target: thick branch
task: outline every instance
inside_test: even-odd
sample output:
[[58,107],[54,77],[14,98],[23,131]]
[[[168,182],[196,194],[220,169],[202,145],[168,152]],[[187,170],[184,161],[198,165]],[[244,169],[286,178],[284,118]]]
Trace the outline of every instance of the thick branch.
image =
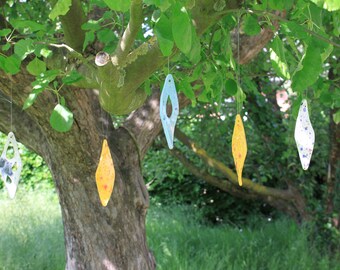
[[81,51],[82,49],[85,37],[85,32],[81,29],[82,24],[86,21],[84,13],[81,5],[81,1],[79,0],[72,0],[72,4],[70,9],[66,15],[65,16],[61,16],[60,19],[62,23],[62,27],[64,31],[64,37],[67,44],[75,50],[77,51]]
[[170,151],[171,155],[172,155],[178,159],[192,174],[208,183],[208,184],[216,187],[222,190],[227,192],[232,195],[243,199],[256,199],[260,196],[253,194],[247,193],[243,188],[243,190],[237,187],[229,182],[228,181],[217,178],[206,172],[200,170],[194,165],[179,151],[175,149]]
[[[177,138],[184,144],[188,147],[198,156],[209,166],[217,170],[227,177],[229,181],[235,185],[238,185],[237,175],[231,169],[226,166],[221,162],[215,159],[208,155],[206,151],[198,146],[189,138],[182,132],[178,129],[176,129],[175,134],[176,138]],[[253,192],[263,196],[270,196],[283,199],[284,200],[291,198],[290,190],[280,190],[264,186],[253,182],[247,178],[243,178],[243,187]]]
[[[201,179],[205,181],[209,184],[229,193],[233,196],[248,200],[262,200],[277,209],[286,213],[299,222],[304,219],[308,219],[309,217],[308,213],[306,212],[306,208],[304,200],[300,193],[293,187],[289,187],[288,191],[282,190],[277,190],[278,192],[268,195],[269,194],[258,193],[257,190],[253,190],[241,188],[233,184],[227,180],[223,180],[211,175],[205,171],[203,171],[197,167],[184,156],[181,152],[176,149],[169,152],[178,159],[192,174]],[[280,197],[275,197],[279,191],[283,195]]]
[[113,64],[116,66],[121,65],[124,61],[134,43],[135,39],[143,21],[142,6],[142,0],[132,0],[130,10],[130,20],[127,27],[124,32],[118,44],[114,54],[111,59]]
[[[245,64],[249,62],[257,56],[258,54],[274,36],[274,32],[272,28],[266,27],[268,28],[263,28],[259,34],[254,36],[240,35],[240,50],[234,50],[234,55],[235,59],[239,59],[239,64]],[[272,25],[273,25],[276,31],[279,27],[279,19],[286,16],[286,12],[276,12],[277,19],[272,21]],[[237,28],[235,33],[234,31],[233,43],[237,45],[234,47],[238,46],[237,36],[239,31]]]

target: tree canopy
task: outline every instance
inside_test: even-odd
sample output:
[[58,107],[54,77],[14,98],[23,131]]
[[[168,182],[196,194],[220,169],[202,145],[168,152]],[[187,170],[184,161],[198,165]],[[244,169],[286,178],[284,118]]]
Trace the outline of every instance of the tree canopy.
[[[335,191],[340,117],[339,64],[340,2],[333,0],[264,0],[260,1],[190,0],[96,0],[90,1],[68,0],[34,1],[1,1],[0,27],[0,115],[0,131],[7,132],[14,130],[19,140],[43,157],[52,171],[62,206],[68,259],[66,268],[73,269],[76,262],[82,268],[97,267],[99,261],[108,260],[112,265],[127,269],[153,269],[154,263],[145,243],[144,219],[149,202],[148,193],[143,181],[141,164],[152,144],[158,150],[164,145],[157,138],[160,133],[159,102],[160,92],[167,74],[172,74],[179,94],[180,117],[176,134],[177,141],[171,155],[181,162],[191,174],[236,197],[252,200],[260,200],[291,215],[297,220],[308,219],[312,211],[306,206],[306,197],[312,196],[319,181],[323,186],[325,195],[320,196],[329,217],[335,211],[332,197]],[[298,160],[292,132],[302,99],[309,102],[312,122],[316,130],[316,142],[330,147],[314,153],[321,160],[311,172],[303,175]],[[102,138],[107,138],[116,171],[116,187],[107,211],[99,208],[94,179]],[[230,152],[232,126],[235,114],[241,112],[245,123],[250,153],[245,169],[242,188],[239,187]],[[96,227],[104,227],[115,241],[111,242]],[[96,220],[95,224],[84,229],[81,224],[90,224],[88,220]],[[310,184],[304,184],[308,177],[313,178]],[[172,176],[181,176],[182,172],[176,171]],[[158,170],[168,163],[168,157]],[[108,252],[99,251],[108,246]],[[130,238],[139,239],[135,244]],[[108,219],[113,226],[107,227]],[[124,248],[117,251],[117,245]]]

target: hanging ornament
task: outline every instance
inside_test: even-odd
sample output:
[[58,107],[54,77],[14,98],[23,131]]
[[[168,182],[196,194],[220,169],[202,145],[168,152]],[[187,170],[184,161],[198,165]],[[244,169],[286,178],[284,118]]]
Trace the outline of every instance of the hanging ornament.
[[304,98],[300,106],[298,115],[295,128],[295,133],[294,135],[298,150],[301,163],[304,170],[307,170],[309,166],[314,146],[315,140],[315,135],[314,130],[311,124],[308,111],[307,101]]
[[241,187],[242,185],[242,172],[245,160],[247,153],[247,145],[244,127],[243,124],[240,114],[237,114],[232,138],[232,152],[236,169],[236,170],[238,177],[238,182]]
[[[165,81],[161,95],[160,100],[160,116],[163,128],[169,149],[173,149],[174,134],[175,128],[176,123],[179,112],[179,106],[176,89],[173,77],[171,74],[168,74]],[[167,103],[169,97],[172,108],[172,112],[170,117],[168,117],[167,112]]]
[[106,139],[104,139],[99,164],[96,171],[96,182],[99,195],[101,202],[104,207],[107,206],[109,200],[111,196],[113,190],[115,178],[115,171],[113,162],[108,144]]
[[[13,132],[10,132],[7,137],[4,149],[0,158],[0,173],[1,177],[4,182],[6,188],[7,188],[10,197],[12,200],[15,196],[19,181],[20,181],[20,176],[22,168],[22,162],[20,156],[16,139]],[[11,147],[13,151],[13,158],[8,158],[9,152],[9,147]]]

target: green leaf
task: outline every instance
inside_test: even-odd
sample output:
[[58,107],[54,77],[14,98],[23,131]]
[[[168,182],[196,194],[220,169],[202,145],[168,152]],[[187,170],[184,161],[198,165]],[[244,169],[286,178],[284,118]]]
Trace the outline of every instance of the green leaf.
[[2,50],[4,51],[8,51],[10,49],[11,45],[10,43],[6,43],[6,44],[2,46]]
[[53,8],[50,14],[49,13],[49,17],[51,20],[55,20],[58,16],[67,14],[72,4],[72,0],[58,0],[58,1]]
[[340,122],[340,110],[339,110],[334,114],[333,115],[333,119],[336,124],[339,124]]
[[41,76],[38,76],[42,79],[48,80],[50,82],[54,80],[60,73],[60,70],[47,70],[47,71],[39,75]]
[[184,95],[190,99],[192,103],[193,106],[197,105],[196,104],[196,97],[194,92],[192,88],[190,83],[188,82],[187,78],[184,78],[179,84],[179,90],[184,93]]
[[31,75],[36,76],[46,71],[46,66],[45,62],[44,62],[40,60],[37,57],[29,63],[26,68],[27,70]]
[[28,20],[17,20],[13,19],[15,20],[10,20],[11,25],[16,29],[27,29],[27,28],[31,30],[31,32],[42,31],[46,31],[46,26],[42,24],[40,24],[34,21]]
[[6,58],[5,61],[4,65],[5,69],[6,72],[13,75],[17,74],[20,70],[21,62],[20,58],[16,55],[11,55],[11,56]]
[[322,92],[319,99],[322,104],[328,107],[331,107],[333,103],[333,100],[331,92]]
[[260,25],[258,24],[257,17],[256,17],[253,15],[247,14],[244,22],[243,29],[246,34],[252,36],[252,35],[256,35],[260,33],[261,29]]
[[60,104],[57,104],[52,112],[50,119],[50,123],[53,129],[54,129],[59,132],[66,132],[70,130],[72,126],[73,122],[73,113],[66,107]]
[[198,100],[201,102],[209,102],[209,97],[208,99],[207,93],[205,90],[203,93],[198,96]]
[[239,104],[243,104],[243,103],[246,99],[246,95],[240,86],[239,86],[237,90],[236,97],[236,102]]
[[310,0],[313,2],[317,5],[329,11],[335,11],[340,9],[340,1],[338,0]]
[[82,29],[87,31],[91,30],[92,31],[97,31],[101,29],[101,26],[99,22],[101,21],[97,20],[99,21],[95,20],[90,20],[88,21],[81,26]]
[[153,13],[151,17],[151,21],[155,23],[157,23],[163,13],[158,9],[156,9]]
[[5,28],[3,29],[1,29],[0,32],[0,36],[6,36],[11,33],[11,29]]
[[171,29],[171,21],[165,16],[167,15],[162,14],[156,24],[154,29],[158,42],[161,51],[164,56],[168,56],[171,54],[174,43],[172,34]]
[[322,62],[319,48],[311,44],[307,49],[302,62],[302,66],[303,66],[301,70],[297,71],[292,79],[293,80],[292,87],[294,91],[301,92],[314,83],[317,79],[319,75],[322,71]]
[[288,66],[285,57],[284,48],[283,44],[281,40],[278,36],[276,36],[271,44],[270,53],[270,57],[274,70],[282,77],[290,80],[290,76]]
[[104,1],[109,8],[116,11],[120,11],[124,12],[128,11],[130,6],[131,0],[104,0]]
[[33,93],[30,93],[28,97],[26,99],[23,106],[23,110],[25,110],[31,106],[34,102],[38,96],[39,93],[31,92]]
[[225,82],[225,86],[226,92],[228,95],[229,96],[234,96],[236,94],[238,89],[237,84],[233,79],[229,79]]
[[185,7],[181,7],[179,4],[175,4],[173,7],[172,24],[172,32],[176,46],[185,54],[188,54],[190,51],[192,43],[192,26],[191,19]]
[[144,0],[144,3],[147,5],[154,5],[159,8],[163,12],[167,10],[171,5],[170,1],[168,0]]
[[6,73],[6,69],[5,65],[6,61],[6,57],[1,55],[0,56],[0,69],[4,70]]
[[79,74],[76,70],[72,70],[71,73],[67,74],[62,80],[63,83],[67,85],[70,85],[82,79],[83,78],[81,74]]
[[294,0],[268,0],[268,5],[270,9],[277,10],[288,10],[293,6],[294,2]]
[[105,28],[97,32],[97,36],[100,42],[104,43],[106,44],[115,40],[116,38],[112,30],[107,28]]
[[308,34],[305,29],[305,28],[293,21],[288,21],[290,22],[283,22],[279,24],[281,24],[281,28],[286,35],[295,37],[301,39],[306,39],[308,38]]
[[14,53],[21,59],[19,60],[24,60],[30,53],[34,52],[33,40],[29,39],[20,39],[14,46]]
[[87,45],[91,43],[95,40],[95,36],[94,31],[90,31],[85,33],[85,37],[83,47],[83,52],[86,49]]
[[151,87],[151,83],[150,79],[146,79],[148,80],[145,80],[144,85],[144,89],[147,95],[150,96],[152,92]]
[[292,115],[294,119],[297,119],[298,114],[299,110],[302,100],[302,96],[300,96],[293,102],[292,109]]
[[200,62],[201,58],[201,44],[199,39],[196,33],[194,26],[192,24],[192,44],[191,49],[187,55],[186,53],[186,55],[193,64],[197,64]]
[[48,57],[52,56],[53,52],[50,50],[46,48],[42,48],[39,53],[40,55],[46,58],[48,58]]

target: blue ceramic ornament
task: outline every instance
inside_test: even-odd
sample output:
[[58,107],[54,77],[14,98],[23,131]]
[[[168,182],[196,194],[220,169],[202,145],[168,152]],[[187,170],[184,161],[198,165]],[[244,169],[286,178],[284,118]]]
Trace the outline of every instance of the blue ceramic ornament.
[[[179,112],[179,106],[177,94],[175,85],[173,77],[171,74],[168,74],[165,81],[161,95],[160,100],[160,116],[163,128],[168,145],[169,149],[173,149],[174,133],[175,127]],[[172,108],[172,112],[170,117],[168,117],[167,112],[167,103],[169,97]]]

